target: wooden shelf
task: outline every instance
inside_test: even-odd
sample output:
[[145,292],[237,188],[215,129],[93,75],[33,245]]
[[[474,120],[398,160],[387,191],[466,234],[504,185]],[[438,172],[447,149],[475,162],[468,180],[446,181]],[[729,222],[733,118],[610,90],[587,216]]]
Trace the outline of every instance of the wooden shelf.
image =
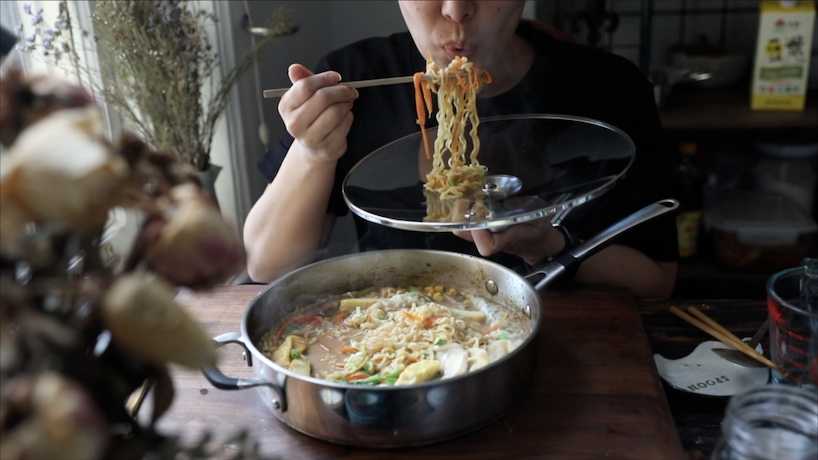
[[701,298],[756,298],[761,299],[765,298],[766,292],[765,288],[767,279],[777,270],[744,272],[726,269],[719,266],[711,254],[702,254],[693,260],[680,260],[676,284],[672,298],[690,299]]
[[[694,258],[680,261],[678,266],[677,281],[672,298],[690,299],[701,298],[724,299],[734,298],[761,299],[766,298],[766,283],[770,276],[786,267],[769,266],[750,270],[727,268],[721,265],[716,258],[716,253],[711,235],[706,232],[699,235],[699,248],[698,253]],[[814,241],[807,250],[806,254],[813,257],[818,253],[818,241]]]
[[702,131],[725,130],[781,129],[793,129],[818,128],[818,91],[810,91],[807,96],[807,106],[804,111],[754,111],[750,109],[749,87],[742,85],[742,87],[725,90],[710,90],[691,88],[683,88],[671,93],[666,99],[660,114],[664,129],[668,131]]

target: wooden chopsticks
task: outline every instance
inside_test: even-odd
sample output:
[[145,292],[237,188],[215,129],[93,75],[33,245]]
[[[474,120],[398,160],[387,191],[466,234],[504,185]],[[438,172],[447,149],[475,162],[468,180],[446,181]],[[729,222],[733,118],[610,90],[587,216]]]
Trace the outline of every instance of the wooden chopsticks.
[[752,348],[739,338],[695,307],[689,307],[688,311],[694,316],[689,314],[674,306],[670,306],[670,311],[690,324],[705,332],[724,343],[731,346],[737,350],[786,376],[787,375],[780,367]]

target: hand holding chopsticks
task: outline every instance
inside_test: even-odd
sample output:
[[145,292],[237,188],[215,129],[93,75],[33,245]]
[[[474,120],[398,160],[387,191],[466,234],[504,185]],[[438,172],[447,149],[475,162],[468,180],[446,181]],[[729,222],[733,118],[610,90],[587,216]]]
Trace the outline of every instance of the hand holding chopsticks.
[[745,342],[709,317],[695,307],[690,307],[688,311],[694,315],[694,317],[674,306],[670,306],[670,311],[690,324],[705,332],[724,343],[760,362],[768,367],[777,371],[780,373],[785,374],[780,367],[752,348],[748,346]]

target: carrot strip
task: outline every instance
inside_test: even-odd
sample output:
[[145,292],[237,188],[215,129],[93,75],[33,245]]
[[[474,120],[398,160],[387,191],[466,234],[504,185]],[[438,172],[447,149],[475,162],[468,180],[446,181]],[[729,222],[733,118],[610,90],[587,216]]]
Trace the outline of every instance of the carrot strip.
[[342,328],[346,328],[346,327],[343,322],[346,317],[348,316],[348,312],[344,311],[339,313],[338,313],[333,320],[333,323],[337,326]]
[[411,313],[406,311],[403,311],[403,314],[408,318],[413,321],[420,321],[423,319],[422,317]]
[[[417,116],[417,122],[421,129],[426,158],[431,159],[431,150],[429,144],[428,135],[425,126],[426,113],[424,107],[424,100],[426,91],[422,89],[421,77],[426,74],[423,72],[416,72],[413,77],[413,81],[415,90],[415,96]],[[426,101],[426,107],[430,104]]]
[[428,328],[432,327],[436,319],[441,318],[447,316],[442,314],[437,314],[439,315],[434,315],[424,321],[424,327],[428,329]]
[[427,84],[422,84],[423,93],[423,97],[426,105],[427,112],[430,116],[433,111],[433,105],[432,94],[433,92],[437,93],[436,89],[434,90]]
[[487,333],[493,332],[494,331],[498,329],[502,324],[506,318],[509,312],[505,312],[505,313],[501,319],[494,325],[488,329]]
[[344,346],[340,348],[340,352],[349,354],[357,352],[359,350],[355,347],[349,346]]
[[365,373],[357,373],[346,377],[346,381],[350,382],[370,377],[370,375]]
[[424,74],[424,72],[416,72],[413,76],[413,81],[415,92],[415,98],[417,118],[417,122],[422,128],[425,124],[425,113],[422,95],[421,84],[421,78]]
[[320,317],[313,315],[306,315],[308,316],[297,317],[292,319],[288,321],[280,327],[276,335],[273,344],[274,342],[277,346],[280,342],[281,337],[288,327],[296,323],[302,326],[306,324],[312,324],[320,322]]
[[466,89],[468,84],[466,80],[462,75],[462,73],[460,70],[460,66],[457,66],[455,73],[456,78],[457,80],[458,86],[465,89],[465,87]]

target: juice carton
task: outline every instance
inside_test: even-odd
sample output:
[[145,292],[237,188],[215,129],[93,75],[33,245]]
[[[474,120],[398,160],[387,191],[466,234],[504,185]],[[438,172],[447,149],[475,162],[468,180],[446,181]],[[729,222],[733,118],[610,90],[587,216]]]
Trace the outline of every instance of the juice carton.
[[751,91],[751,109],[757,110],[804,111],[809,70],[809,63],[816,11],[815,2],[811,0],[791,1],[781,1],[761,0],[760,5],[760,20]]

